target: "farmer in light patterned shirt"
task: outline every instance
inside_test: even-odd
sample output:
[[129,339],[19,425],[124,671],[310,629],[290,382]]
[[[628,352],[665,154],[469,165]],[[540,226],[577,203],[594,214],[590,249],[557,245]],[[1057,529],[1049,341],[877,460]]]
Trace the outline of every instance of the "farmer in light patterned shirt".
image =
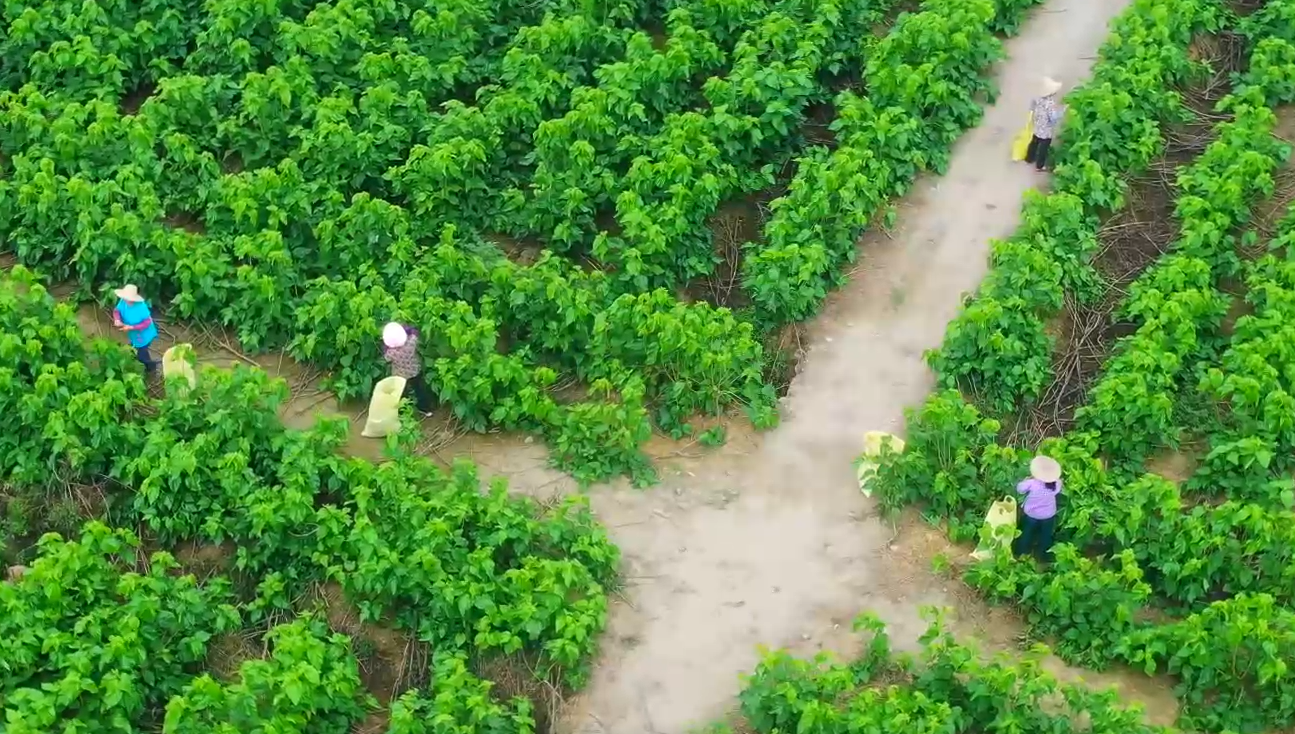
[[434,410],[434,402],[422,374],[422,364],[417,351],[419,336],[418,329],[394,322],[386,324],[383,330],[384,357],[391,365],[393,374],[406,379],[406,387],[413,392],[417,409],[424,415],[428,415]]
[[1044,78],[1043,94],[1031,102],[1033,136],[1027,150],[1025,161],[1035,164],[1038,171],[1044,171],[1051,143],[1064,109],[1058,104],[1057,95],[1063,85],[1050,78]]

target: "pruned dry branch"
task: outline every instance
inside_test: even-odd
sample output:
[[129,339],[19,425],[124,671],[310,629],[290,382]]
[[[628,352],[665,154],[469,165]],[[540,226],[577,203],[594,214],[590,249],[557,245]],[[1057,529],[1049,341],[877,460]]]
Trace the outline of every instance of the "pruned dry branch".
[[554,731],[566,703],[564,691],[555,682],[558,678],[555,670],[541,668],[533,656],[525,653],[475,659],[471,667],[478,676],[493,683],[492,696],[497,700],[506,701],[518,696],[529,699],[532,704],[537,734],[550,734]]
[[705,286],[709,300],[717,305],[726,306],[734,305],[734,291],[738,286],[745,239],[742,232],[744,221],[741,215],[717,217],[714,221],[714,234],[713,239],[717,255],[720,260],[714,275],[707,279]]
[[1072,426],[1076,410],[1084,403],[1090,386],[1099,375],[1121,330],[1115,317],[1121,298],[1113,292],[1100,304],[1083,306],[1068,296],[1062,315],[1065,328],[1053,353],[1052,365],[1054,378],[1040,397],[1033,409],[1021,415],[1009,432],[1011,442],[1017,445],[1033,445],[1045,438],[1062,435]]
[[1184,162],[1166,157],[1154,163],[1146,175],[1131,181],[1127,194],[1126,206],[1107,221],[1098,232],[1099,248],[1093,258],[1093,265],[1102,277],[1106,287],[1102,296],[1093,303],[1080,303],[1069,293],[1059,318],[1059,330],[1052,358],[1053,379],[1031,409],[1024,410],[1005,431],[1007,439],[1015,445],[1033,445],[1045,438],[1062,435],[1073,425],[1075,413],[1086,401],[1089,389],[1101,373],[1119,338],[1131,331],[1131,326],[1118,320],[1118,309],[1126,299],[1128,286],[1169,249],[1178,234],[1178,225],[1173,216],[1177,171]]

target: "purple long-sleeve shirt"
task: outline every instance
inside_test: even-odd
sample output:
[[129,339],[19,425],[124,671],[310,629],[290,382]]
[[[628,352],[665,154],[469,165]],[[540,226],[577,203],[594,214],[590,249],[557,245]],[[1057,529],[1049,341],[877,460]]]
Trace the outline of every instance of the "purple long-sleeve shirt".
[[1022,507],[1025,516],[1042,521],[1053,517],[1057,514],[1057,504],[1056,497],[1062,492],[1062,484],[1060,480],[1050,484],[1046,484],[1035,478],[1028,478],[1017,485],[1017,492],[1026,495]]

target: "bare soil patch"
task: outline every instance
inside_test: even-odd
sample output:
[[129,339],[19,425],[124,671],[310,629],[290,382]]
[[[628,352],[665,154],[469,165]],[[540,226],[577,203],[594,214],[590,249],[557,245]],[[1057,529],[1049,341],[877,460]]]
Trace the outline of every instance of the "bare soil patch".
[[1177,484],[1181,484],[1191,477],[1195,471],[1199,458],[1197,452],[1189,451],[1166,450],[1148,459],[1145,466],[1146,471],[1156,474]]
[[124,95],[119,105],[119,111],[124,116],[130,116],[135,115],[143,104],[156,90],[156,85],[149,83],[145,83],[138,88],[131,91]]
[[201,219],[198,215],[188,212],[177,212],[169,214],[162,220],[165,225],[174,229],[181,229],[190,233],[200,235],[205,234],[205,226]]
[[544,249],[543,243],[533,238],[518,238],[496,233],[487,235],[485,239],[495,245],[509,260],[522,265],[529,265],[534,263],[540,256]]
[[174,557],[186,573],[192,573],[197,579],[201,580],[218,575],[228,575],[237,550],[230,541],[220,545],[195,542],[183,542],[173,550]]
[[830,127],[836,116],[835,106],[829,101],[812,105],[806,110],[806,119],[802,129],[802,133],[808,145],[822,146],[834,151],[838,146],[836,133]]
[[1188,47],[1189,58],[1204,65],[1207,70],[1201,77],[1180,91],[1184,103],[1193,114],[1192,120],[1167,126],[1165,133],[1166,141],[1166,154],[1170,157],[1184,154],[1194,156],[1202,152],[1212,139],[1211,129],[1214,125],[1228,120],[1231,116],[1216,112],[1216,104],[1231,92],[1236,75],[1247,67],[1249,58],[1249,44],[1246,38],[1230,30],[1219,33],[1197,36]]
[[792,382],[800,370],[800,365],[807,353],[808,344],[805,325],[798,323],[791,323],[778,330],[766,338],[764,345],[768,357],[764,375],[765,380],[774,387],[779,397],[784,397],[789,390]]
[[264,658],[268,653],[268,648],[258,632],[250,630],[240,630],[233,632],[224,633],[214,637],[209,644],[206,664],[213,677],[222,682],[229,683],[237,680],[240,667],[244,661]]
[[1266,4],[1266,0],[1233,0],[1229,4],[1236,13],[1241,16],[1247,16],[1262,8]]
[[565,706],[565,696],[554,682],[546,679],[540,671],[537,661],[527,656],[517,654],[475,659],[472,664],[473,672],[481,678],[492,682],[491,696],[497,701],[506,703],[517,697],[525,698],[532,703],[536,726],[536,734],[551,734]]
[[308,599],[323,607],[330,628],[352,638],[352,648],[360,665],[360,676],[365,686],[384,707],[406,690],[425,686],[429,679],[430,649],[402,631],[380,624],[362,622],[358,611],[346,598],[340,586],[331,582],[317,585]]
[[741,266],[745,246],[760,239],[760,235],[767,218],[767,203],[774,198],[771,191],[723,203],[710,221],[712,240],[718,261],[712,275],[692,285],[687,290],[692,300],[704,300],[715,305],[736,308],[746,306],[749,300],[741,286]]
[[717,306],[738,309],[748,306],[751,302],[741,285],[741,270],[746,248],[754,243],[761,242],[764,228],[772,216],[770,203],[787,194],[787,188],[798,168],[798,157],[801,151],[797,151],[781,163],[773,185],[763,190],[722,203],[708,222],[717,261],[713,274],[683,286],[681,298],[688,301],[705,301]]
[[240,153],[233,151],[227,151],[221,159],[221,168],[223,173],[227,175],[237,174],[245,170],[245,164]]
[[[1273,195],[1257,205],[1251,226],[1258,237],[1252,246],[1242,248],[1241,254],[1244,259],[1253,260],[1267,251],[1267,245],[1274,235],[1282,219],[1292,212],[1292,207],[1295,203],[1295,159],[1290,159],[1274,173],[1275,185]],[[1274,130],[1274,136],[1288,145],[1295,147],[1295,105],[1288,105],[1275,109],[1277,123]]]

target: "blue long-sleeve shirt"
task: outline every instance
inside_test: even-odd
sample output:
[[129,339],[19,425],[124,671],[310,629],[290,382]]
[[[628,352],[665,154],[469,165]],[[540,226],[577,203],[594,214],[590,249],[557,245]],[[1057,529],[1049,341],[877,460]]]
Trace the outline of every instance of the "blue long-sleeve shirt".
[[151,312],[147,304],[143,301],[129,302],[121,298],[114,311],[115,318],[128,328],[127,333],[130,344],[136,348],[143,348],[148,346],[158,337],[158,330],[151,316]]

